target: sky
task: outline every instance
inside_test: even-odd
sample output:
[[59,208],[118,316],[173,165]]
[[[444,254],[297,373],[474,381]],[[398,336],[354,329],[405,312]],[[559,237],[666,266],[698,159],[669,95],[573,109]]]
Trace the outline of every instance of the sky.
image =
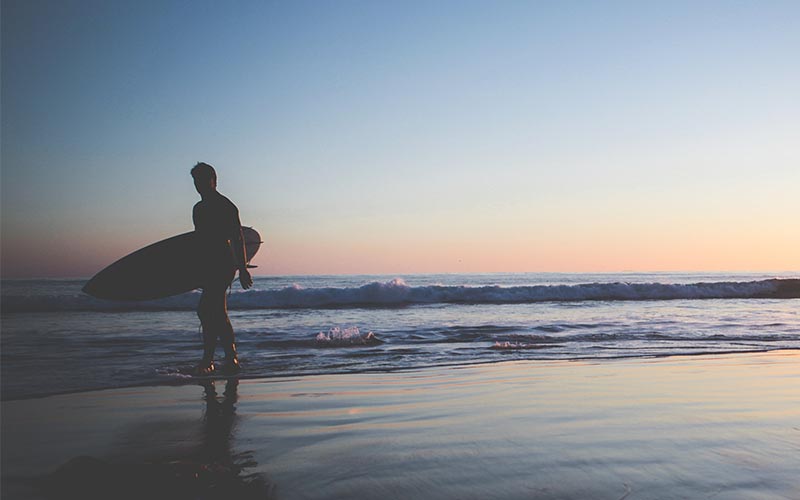
[[134,249],[192,229],[191,210],[198,198],[188,170],[199,160],[216,166],[220,191],[238,204],[243,224],[258,228],[266,243],[255,260],[257,274],[383,274],[469,272],[770,271],[800,270],[800,1],[585,2],[505,1],[237,1],[2,0],[2,143],[0,173],[2,216],[1,277],[88,277]]

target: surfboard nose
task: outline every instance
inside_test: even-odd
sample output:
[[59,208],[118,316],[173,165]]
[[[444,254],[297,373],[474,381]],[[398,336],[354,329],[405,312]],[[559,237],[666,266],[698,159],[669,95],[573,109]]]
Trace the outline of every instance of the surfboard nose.
[[109,286],[103,283],[103,277],[99,274],[92,278],[82,287],[82,291],[87,294],[96,298],[105,299],[111,298],[108,295],[103,293],[103,290]]

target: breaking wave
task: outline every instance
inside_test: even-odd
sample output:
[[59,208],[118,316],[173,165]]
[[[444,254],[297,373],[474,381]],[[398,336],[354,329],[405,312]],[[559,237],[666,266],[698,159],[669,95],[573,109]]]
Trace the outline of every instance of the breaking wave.
[[[373,282],[357,287],[338,288],[334,287],[306,288],[296,285],[274,290],[253,290],[232,292],[228,303],[230,309],[287,309],[320,308],[395,307],[430,304],[511,304],[545,302],[619,301],[776,298],[785,299],[800,298],[800,279],[770,279],[754,281],[741,281],[705,282],[689,284],[653,283],[593,283],[570,285],[493,286],[458,286],[448,285],[410,286],[398,278],[384,282]],[[196,291],[164,299],[136,302],[119,302],[96,299],[85,294],[61,295],[3,295],[2,312],[108,311],[191,310],[196,308],[201,293]]]

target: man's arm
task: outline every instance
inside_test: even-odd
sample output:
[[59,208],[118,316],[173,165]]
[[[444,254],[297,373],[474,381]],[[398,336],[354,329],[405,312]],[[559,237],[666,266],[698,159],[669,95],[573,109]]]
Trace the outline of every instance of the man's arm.
[[247,268],[247,264],[246,253],[240,219],[238,213],[238,209],[235,210],[233,233],[231,240],[235,263],[239,271],[239,279],[243,289],[247,289],[251,287],[253,283],[252,278]]

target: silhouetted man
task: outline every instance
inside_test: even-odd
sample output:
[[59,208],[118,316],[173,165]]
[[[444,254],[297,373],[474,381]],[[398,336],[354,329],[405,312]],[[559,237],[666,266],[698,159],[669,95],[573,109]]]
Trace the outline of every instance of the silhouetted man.
[[196,375],[211,374],[214,370],[213,360],[217,337],[224,349],[226,358],[223,367],[224,372],[230,374],[238,372],[240,368],[236,351],[234,333],[227,313],[226,294],[238,268],[241,286],[246,290],[252,286],[253,281],[247,268],[243,237],[237,208],[231,201],[216,190],[217,182],[216,172],[212,166],[202,162],[196,164],[191,171],[195,186],[202,199],[193,208],[193,220],[196,233],[200,240],[200,244],[203,290],[198,309],[198,315],[201,321],[204,345],[204,352],[202,360],[195,370]]

